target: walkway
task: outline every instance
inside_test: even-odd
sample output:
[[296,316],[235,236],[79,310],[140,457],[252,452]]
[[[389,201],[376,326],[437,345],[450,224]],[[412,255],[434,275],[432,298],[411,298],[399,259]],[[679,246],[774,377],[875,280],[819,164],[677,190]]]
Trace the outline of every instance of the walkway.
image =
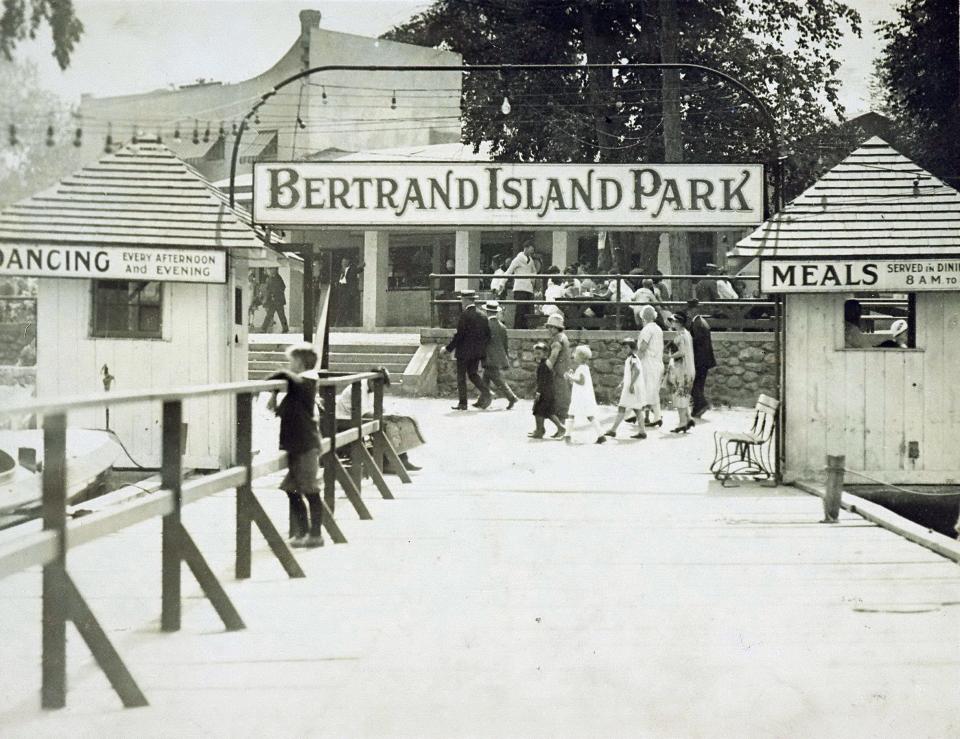
[[[0,734],[5,736],[556,737],[661,736],[681,737],[960,736],[960,572],[954,564],[846,513],[838,526],[819,526],[820,500],[795,491],[747,486],[723,491],[704,473],[713,428],[742,426],[746,413],[716,413],[685,439],[654,432],[650,440],[571,448],[556,442],[528,442],[529,403],[513,411],[454,414],[443,401],[390,399],[393,409],[415,408],[431,444],[410,456],[427,467],[390,502],[367,495],[374,521],[358,522],[345,500],[337,508],[349,543],[300,554],[309,578],[289,582],[261,545],[251,582],[231,581],[231,496],[215,496],[185,509],[184,521],[225,581],[248,629],[225,634],[207,602],[188,600],[181,633],[159,634],[159,521],[151,522],[71,552],[72,571],[150,700],[149,708],[123,710],[77,638],[71,642],[68,709],[44,713],[39,707],[39,572],[0,580]],[[260,494],[277,520],[284,521],[285,500],[264,490]]]

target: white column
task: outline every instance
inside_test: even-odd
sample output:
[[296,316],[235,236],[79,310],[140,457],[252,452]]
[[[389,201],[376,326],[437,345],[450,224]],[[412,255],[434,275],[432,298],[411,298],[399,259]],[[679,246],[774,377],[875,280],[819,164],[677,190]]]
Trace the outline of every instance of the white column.
[[552,265],[561,268],[561,270],[577,261],[579,248],[575,232],[563,231],[552,231]]
[[385,326],[387,314],[386,296],[389,262],[389,233],[384,231],[364,231],[363,267],[362,323],[364,328],[371,329]]
[[[481,233],[477,231],[462,231],[458,230],[455,234],[455,273],[469,273],[476,274],[480,272],[481,254]],[[469,289],[479,289],[479,279],[461,279],[455,281],[456,290]]]

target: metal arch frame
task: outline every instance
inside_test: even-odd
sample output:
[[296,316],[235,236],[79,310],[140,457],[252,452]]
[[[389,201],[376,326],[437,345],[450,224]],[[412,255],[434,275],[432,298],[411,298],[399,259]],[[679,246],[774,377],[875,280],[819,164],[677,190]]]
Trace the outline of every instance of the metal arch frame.
[[777,212],[782,206],[783,187],[780,154],[781,142],[776,130],[776,122],[769,109],[751,89],[733,76],[708,66],[689,63],[636,63],[614,64],[589,63],[585,64],[498,64],[476,65],[327,65],[310,68],[286,78],[260,97],[242,119],[233,143],[230,172],[229,204],[232,209],[235,205],[235,180],[240,144],[249,121],[266,102],[287,85],[314,74],[333,71],[448,72],[493,72],[539,70],[628,69],[662,69],[691,70],[708,73],[733,85],[747,95],[761,113],[770,141],[774,181],[774,194],[772,200],[772,211]]

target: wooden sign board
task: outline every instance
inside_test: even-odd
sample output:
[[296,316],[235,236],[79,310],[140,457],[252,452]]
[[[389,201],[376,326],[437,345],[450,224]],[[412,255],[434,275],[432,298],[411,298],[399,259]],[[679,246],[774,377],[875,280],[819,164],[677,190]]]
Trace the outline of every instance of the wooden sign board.
[[882,292],[905,293],[929,291],[960,291],[960,258],[904,258],[900,259],[851,259],[805,260],[762,259],[760,263],[760,291],[767,294],[788,293],[831,293]]
[[371,228],[377,227],[520,228],[604,227],[609,228],[745,227],[761,223],[763,215],[764,176],[762,164],[604,164],[416,162],[292,161],[255,163],[253,175],[253,207],[255,222],[272,225]]
[[0,275],[71,278],[203,283],[226,283],[226,252],[217,250],[114,246],[87,247],[0,244]]

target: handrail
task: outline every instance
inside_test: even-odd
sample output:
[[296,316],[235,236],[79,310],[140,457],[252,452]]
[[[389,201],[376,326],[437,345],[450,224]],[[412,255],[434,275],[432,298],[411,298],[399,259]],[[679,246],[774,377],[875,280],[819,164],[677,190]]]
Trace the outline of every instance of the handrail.
[[[0,578],[39,564],[43,566],[41,706],[60,709],[66,703],[66,624],[72,620],[125,706],[143,706],[148,702],[86,602],[68,570],[69,550],[152,518],[162,517],[161,576],[161,630],[179,631],[181,620],[181,571],[186,563],[228,631],[245,627],[228,594],[182,522],[184,506],[228,489],[236,491],[235,574],[238,580],[251,577],[251,530],[255,524],[290,577],[306,576],[253,492],[253,479],[288,468],[288,454],[284,451],[254,463],[252,447],[253,399],[256,392],[286,389],[285,380],[240,382],[118,394],[101,393],[57,401],[41,401],[4,408],[0,416],[29,412],[42,417],[44,456],[42,479],[42,529],[0,541]],[[162,403],[162,468],[158,490],[102,508],[73,522],[67,518],[67,421],[70,410],[132,402]],[[361,519],[373,518],[360,495],[364,472],[371,478],[384,499],[394,498],[383,477],[384,458],[398,469],[402,482],[411,482],[396,452],[385,435],[382,427],[384,378],[378,371],[346,374],[325,374],[316,381],[328,411],[323,415],[319,450],[323,478],[320,522],[335,543],[347,542],[333,517],[335,485],[339,484]],[[184,443],[183,404],[188,398],[235,395],[236,443],[232,467],[184,482]],[[333,409],[338,387],[351,386],[351,428],[337,432]],[[362,385],[373,379],[374,418],[361,416]],[[349,472],[343,467],[335,451],[348,447],[352,463]],[[373,441],[373,455],[364,447],[367,436]]]
[[430,273],[427,279],[505,279],[509,280],[538,278],[571,279],[579,279],[583,278],[608,280],[619,279],[641,280],[646,279],[657,280],[680,279],[695,280],[712,279],[741,280],[759,281],[759,275],[737,275],[671,274],[667,275],[655,274],[618,273],[580,274],[556,273],[514,274],[474,273],[461,273]]
[[[164,391],[134,391],[123,393],[100,393],[72,396],[56,401],[35,401],[11,405],[0,409],[0,418],[27,414],[48,415],[93,407],[110,406],[140,402],[167,402],[207,396],[280,391],[286,388],[286,382],[281,380],[267,381],[247,381],[204,386],[185,386]],[[322,376],[316,382],[318,388],[343,386],[358,381],[380,378],[378,373],[364,372],[351,374]]]

